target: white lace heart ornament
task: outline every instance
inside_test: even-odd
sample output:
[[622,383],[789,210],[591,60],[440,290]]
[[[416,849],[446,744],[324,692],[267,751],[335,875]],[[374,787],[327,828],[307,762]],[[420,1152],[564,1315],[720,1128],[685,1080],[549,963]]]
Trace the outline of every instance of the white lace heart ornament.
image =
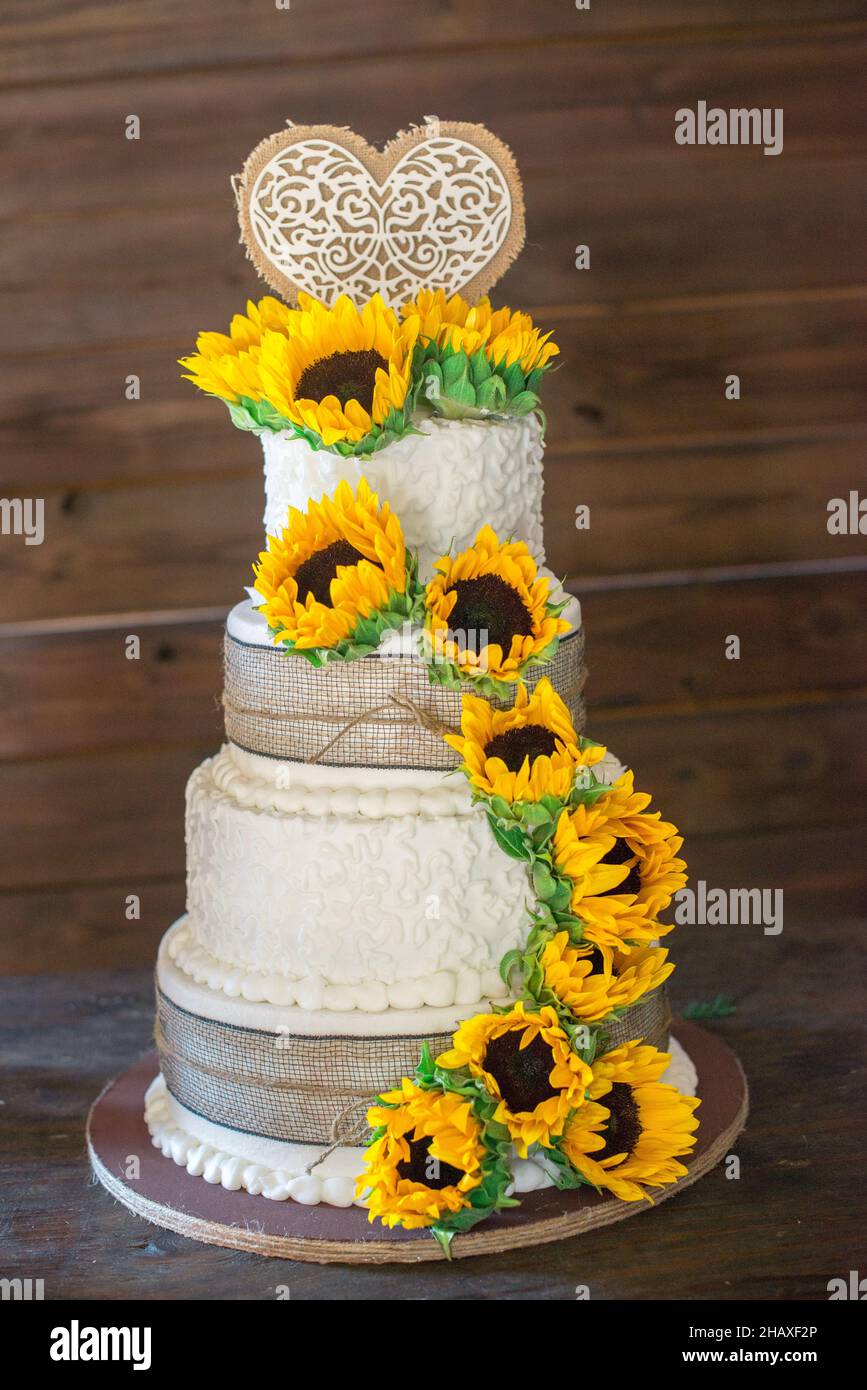
[[350,130],[327,126],[292,126],[267,138],[251,153],[234,185],[243,241],[261,276],[290,303],[303,291],[330,305],[342,292],[359,304],[378,292],[393,307],[412,298],[423,288],[442,288],[448,296],[458,290],[473,301],[497,282],[525,241],[522,185],[511,152],[483,126],[435,121],[400,134],[381,153]]

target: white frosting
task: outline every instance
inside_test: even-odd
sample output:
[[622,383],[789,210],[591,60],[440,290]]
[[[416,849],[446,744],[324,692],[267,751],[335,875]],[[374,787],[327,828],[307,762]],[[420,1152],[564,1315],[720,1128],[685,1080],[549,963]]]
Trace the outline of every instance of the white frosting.
[[317,978],[293,979],[271,973],[228,964],[201,946],[191,932],[188,920],[183,919],[176,927],[169,946],[170,958],[182,972],[196,982],[233,998],[239,996],[250,1002],[285,1006],[298,1005],[298,1011],[307,1016],[312,1012],[343,1012],[355,1010],[378,1016],[384,1011],[419,1012],[427,1008],[440,1011],[449,1005],[466,1006],[479,1003],[482,999],[499,999],[505,995],[505,987],[498,972],[492,969],[481,972],[470,968],[453,971],[441,971],[426,980],[403,980],[387,985],[377,982],[346,985],[330,984]]
[[145,1119],[154,1145],[189,1173],[233,1191],[242,1190],[274,1200],[293,1200],[305,1205],[329,1204],[346,1208],[355,1202],[354,1178],[363,1168],[363,1148],[339,1148],[327,1156],[309,1174],[305,1170],[323,1154],[323,1147],[283,1143],[248,1135],[210,1122],[190,1111],[170,1094],[161,1073],[154,1079],[145,1096]]
[[210,762],[210,777],[214,787],[247,809],[284,814],[300,813],[309,816],[358,816],[369,821],[398,816],[452,817],[473,814],[464,777],[423,770],[332,767],[318,764],[298,763],[251,753],[229,744]]
[[671,1062],[659,1079],[662,1084],[672,1085],[684,1095],[692,1097],[697,1094],[698,1077],[694,1063],[684,1048],[674,1037],[670,1036],[667,1050],[671,1056]]
[[[427,1006],[411,1009],[390,1007],[379,1013],[359,1010],[308,1009],[289,1003],[272,1001],[261,997],[262,977],[254,972],[229,967],[209,956],[192,942],[185,915],[164,934],[158,956],[156,977],[160,988],[177,1006],[193,1014],[243,1028],[288,1035],[374,1037],[397,1035],[424,1037],[453,1031],[462,1018],[490,1008],[491,994],[471,1004],[458,1002],[446,1007]],[[278,1001],[295,996],[290,982],[275,979],[270,990]],[[503,987],[498,976],[494,993],[498,997]]]
[[[250,589],[251,598],[238,603],[230,610],[227,620],[227,630],[231,638],[247,645],[270,647],[274,644],[264,616],[257,608],[263,600]],[[384,632],[376,656],[380,658],[408,657],[421,660],[418,650],[418,630],[393,629]],[[573,640],[573,633],[577,635],[581,627],[582,615],[580,601],[574,596],[567,596],[567,602],[562,615],[572,626],[572,632],[565,634],[561,642]],[[554,580],[555,576],[542,567],[541,573]]]
[[495,843],[482,808],[473,806],[465,783],[445,784],[437,774],[301,767],[229,748],[194,771],[187,788],[188,916],[182,969],[218,988],[243,989],[248,997],[310,1009],[379,1011],[469,1004],[504,991],[497,970],[504,953],[521,942],[526,934],[528,886],[524,865],[504,855]]
[[541,428],[534,416],[504,421],[452,421],[420,417],[417,423],[418,434],[410,434],[367,458],[343,457],[325,450],[313,450],[305,441],[287,432],[263,432],[266,498],[265,523],[267,534],[277,534],[284,528],[289,505],[305,511],[310,499],[318,501],[324,494],[332,495],[343,479],[355,488],[362,475],[399,518],[409,547],[419,551],[420,577],[429,578],[435,561],[452,548],[461,549],[471,544],[482,525],[490,524],[501,540],[511,535],[526,542],[539,561],[543,561],[542,504],[543,481]]
[[[248,1135],[205,1120],[182,1105],[168,1091],[161,1073],[152,1083],[145,1096],[145,1119],[154,1145],[189,1173],[233,1191],[242,1190],[274,1200],[292,1200],[308,1206],[322,1203],[342,1207],[364,1204],[355,1199],[355,1178],[365,1169],[363,1147],[339,1147],[317,1163],[324,1150],[318,1146],[291,1144]],[[509,1191],[520,1194],[552,1185],[545,1156],[538,1154],[527,1160],[512,1158],[514,1180]],[[677,1086],[685,1095],[696,1094],[696,1071],[690,1057],[674,1038],[669,1042],[673,1060],[661,1080]]]

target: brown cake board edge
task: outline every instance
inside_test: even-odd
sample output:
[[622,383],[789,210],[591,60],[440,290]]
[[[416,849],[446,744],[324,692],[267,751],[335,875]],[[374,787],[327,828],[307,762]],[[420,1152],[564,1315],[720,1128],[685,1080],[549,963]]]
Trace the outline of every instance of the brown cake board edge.
[[[157,1055],[151,1052],[106,1087],[92,1107],[87,1120],[87,1146],[93,1172],[105,1189],[132,1212],[153,1224],[202,1242],[274,1257],[318,1263],[376,1264],[421,1262],[446,1258],[427,1231],[386,1230],[378,1223],[370,1224],[365,1209],[271,1201],[242,1191],[231,1192],[191,1174],[153,1146],[144,1119],[144,1094],[159,1069]],[[749,1089],[738,1058],[720,1038],[690,1022],[678,1021],[671,1030],[691,1058],[697,1070],[701,1125],[686,1176],[655,1194],[653,1205],[645,1201],[626,1202],[588,1189],[564,1192],[551,1188],[526,1194],[517,1208],[498,1214],[452,1242],[453,1259],[496,1253],[566,1239],[652,1209],[701,1178],[726,1156],[747,1122]],[[139,1160],[139,1178],[126,1177],[132,1156]]]

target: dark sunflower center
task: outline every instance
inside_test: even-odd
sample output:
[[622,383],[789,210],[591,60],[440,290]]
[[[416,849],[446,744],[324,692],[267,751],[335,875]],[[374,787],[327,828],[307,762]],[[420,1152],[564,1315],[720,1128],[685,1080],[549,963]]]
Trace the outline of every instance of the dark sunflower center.
[[625,839],[618,838],[613,848],[599,861],[604,864],[617,865],[630,864],[628,876],[619,884],[606,892],[615,894],[638,893],[641,887],[640,861]]
[[605,960],[601,951],[597,948],[594,948],[585,955],[580,958],[589,961],[591,965],[591,974],[603,974],[605,971]]
[[483,1067],[497,1081],[502,1098],[513,1113],[534,1110],[537,1105],[559,1093],[549,1080],[554,1061],[551,1048],[539,1034],[527,1047],[519,1049],[524,1032],[513,1030],[491,1040],[487,1045]]
[[388,364],[380,354],[372,350],[365,350],[337,352],[311,363],[302,373],[296,386],[296,398],[313,400],[319,402],[329,395],[336,396],[344,408],[350,399],[356,400],[370,414],[372,407],[377,368],[388,370]]
[[485,747],[485,757],[502,759],[510,771],[518,772],[528,756],[531,762],[537,757],[542,755],[551,756],[556,750],[556,737],[551,731],[542,725],[529,724],[522,727],[517,727],[495,736]]
[[423,1137],[416,1140],[408,1140],[411,1155],[408,1160],[401,1160],[397,1165],[397,1172],[401,1178],[417,1182],[436,1190],[449,1186],[457,1185],[465,1175],[463,1171],[437,1158],[429,1152],[431,1144],[431,1137]]
[[620,1153],[631,1156],[642,1133],[642,1128],[639,1110],[632,1087],[626,1083],[614,1083],[611,1091],[600,1099],[600,1103],[610,1111],[610,1117],[604,1133],[605,1146],[602,1150],[594,1151],[593,1157],[596,1162]]
[[294,576],[298,589],[298,598],[303,604],[310,593],[316,601],[326,605],[331,604],[330,587],[331,581],[337,576],[337,566],[355,565],[365,557],[346,540],[338,540],[322,550],[317,552],[304,561]]
[[474,578],[456,581],[449,590],[457,593],[457,598],[449,620],[449,629],[464,634],[467,648],[479,652],[486,643],[498,644],[507,655],[514,635],[532,635],[532,620],[518,592],[497,575],[489,574]]

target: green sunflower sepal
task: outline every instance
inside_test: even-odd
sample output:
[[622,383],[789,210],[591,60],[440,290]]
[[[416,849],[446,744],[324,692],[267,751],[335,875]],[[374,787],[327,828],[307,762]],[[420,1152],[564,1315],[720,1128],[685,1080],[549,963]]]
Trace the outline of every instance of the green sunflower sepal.
[[501,420],[513,417],[520,418],[532,413],[541,414],[538,390],[546,368],[537,368],[527,374],[518,362],[507,367],[505,360],[492,366],[482,348],[472,353],[428,341],[416,346],[413,367],[417,398],[425,403],[436,416],[456,420]]
[[[610,784],[602,781],[597,777],[593,767],[581,767],[577,771],[566,805],[567,809],[574,809],[579,805],[592,806],[602,795],[611,790]],[[581,737],[580,742],[580,747],[582,751],[589,747],[599,747],[598,742]]]
[[560,1190],[574,1190],[578,1188],[590,1186],[596,1191],[600,1190],[574,1167],[565,1152],[559,1147],[560,1141],[556,1136],[552,1142],[552,1147],[544,1149],[544,1156],[546,1160],[546,1169],[554,1184]]
[[[291,638],[277,641],[281,628],[268,627],[274,644],[287,654],[302,657],[317,669],[332,661],[350,662],[375,654],[385,632],[417,624],[421,619],[424,607],[424,591],[418,580],[418,558],[416,553],[407,552],[406,585],[403,594],[390,589],[386,607],[359,619],[351,633],[332,647],[299,648]],[[266,606],[261,604],[258,611],[264,611]]]
[[511,1141],[507,1128],[492,1118],[500,1102],[488,1092],[480,1078],[473,1077],[466,1068],[451,1070],[438,1067],[430,1054],[429,1046],[426,1041],[422,1046],[416,1079],[421,1089],[451,1092],[468,1101],[481,1129],[481,1141],[486,1153],[481,1163],[482,1181],[466,1195],[469,1205],[454,1213],[447,1213],[428,1228],[448,1259],[451,1259],[451,1243],[455,1235],[467,1232],[494,1212],[519,1205],[518,1200],[507,1195],[506,1190],[512,1184],[511,1159]]
[[402,408],[392,407],[382,424],[376,426],[361,439],[352,443],[341,440],[327,446],[316,431],[284,417],[267,400],[257,401],[242,396],[237,403],[224,402],[227,406],[233,424],[240,430],[261,434],[266,431],[277,433],[285,431],[306,442],[313,451],[325,451],[344,457],[368,458],[377,452],[407,435],[421,433],[411,420],[413,401],[408,397]]
[[242,396],[237,403],[224,402],[227,406],[232,422],[239,430],[260,433],[267,431],[277,433],[287,429],[297,433],[295,426],[266,401],[256,401]]
[[[434,650],[429,627],[423,627],[421,639],[421,655],[427,666],[430,684],[438,684],[450,689],[495,698],[509,702],[513,700],[517,684],[529,669],[551,663],[559,647],[560,637],[555,637],[541,650],[528,658],[515,670],[514,680],[507,681],[480,673],[470,674]],[[548,615],[558,615],[564,605],[546,605]]]

